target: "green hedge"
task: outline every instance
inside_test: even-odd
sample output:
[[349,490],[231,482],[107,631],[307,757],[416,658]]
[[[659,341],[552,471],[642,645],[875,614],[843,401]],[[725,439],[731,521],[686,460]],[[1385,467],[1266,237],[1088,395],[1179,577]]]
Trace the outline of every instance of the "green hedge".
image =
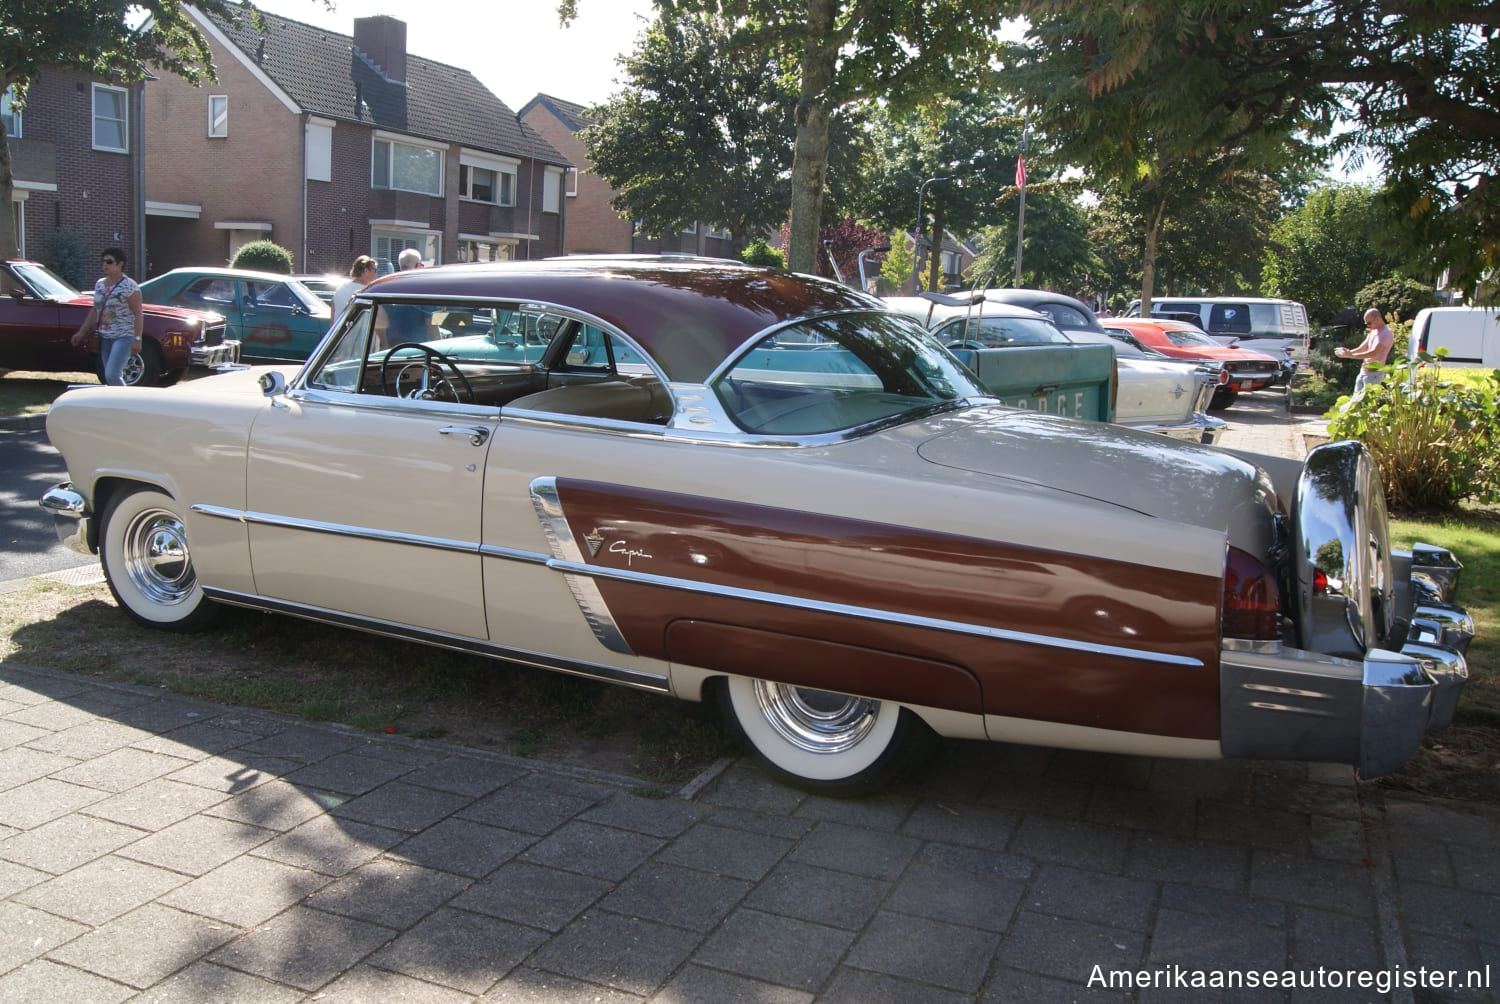
[[1452,510],[1464,499],[1492,505],[1500,501],[1500,372],[1445,369],[1440,364],[1446,349],[1436,356],[1424,352],[1415,368],[1403,357],[1385,368],[1386,379],[1356,398],[1345,397],[1329,414],[1329,434],[1335,439],[1354,438],[1364,442],[1377,460],[1391,511],[1399,513]]

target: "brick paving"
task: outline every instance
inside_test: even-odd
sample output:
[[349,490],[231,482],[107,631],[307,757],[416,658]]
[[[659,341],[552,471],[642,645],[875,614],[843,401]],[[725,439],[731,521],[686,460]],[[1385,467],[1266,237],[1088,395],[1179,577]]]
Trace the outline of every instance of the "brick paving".
[[[1330,765],[1156,760],[982,743],[948,743],[929,770],[887,794],[859,800],[820,799],[776,784],[747,760],[728,763],[666,798],[643,791],[635,780],[201,703],[147,689],[0,664],[0,1001],[570,1001],[961,1002],[1108,1000],[1394,1001],[1493,1000],[1500,956],[1500,813],[1493,807],[1396,795]],[[1323,987],[1213,991],[1162,985],[1138,991],[1090,984],[1111,970],[1162,974],[1323,972]],[[1226,446],[1298,454],[1302,431],[1255,395],[1231,411]],[[1421,973],[1421,967],[1489,974],[1488,988],[1331,988],[1329,972]]]

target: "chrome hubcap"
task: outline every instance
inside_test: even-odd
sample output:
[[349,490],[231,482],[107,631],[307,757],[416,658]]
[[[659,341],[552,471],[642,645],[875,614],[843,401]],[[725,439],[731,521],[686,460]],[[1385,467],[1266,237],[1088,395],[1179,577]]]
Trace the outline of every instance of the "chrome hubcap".
[[141,380],[145,367],[143,358],[141,354],[137,353],[130,356],[122,372],[122,379],[124,384],[133,386]]
[[123,556],[128,578],[139,591],[153,602],[167,606],[181,602],[194,588],[195,580],[184,527],[176,515],[164,510],[157,509],[141,512],[129,523],[123,543]]
[[757,680],[755,687],[756,699],[767,722],[785,741],[797,748],[814,754],[836,754],[857,746],[872,729],[880,708],[880,702],[847,695]]

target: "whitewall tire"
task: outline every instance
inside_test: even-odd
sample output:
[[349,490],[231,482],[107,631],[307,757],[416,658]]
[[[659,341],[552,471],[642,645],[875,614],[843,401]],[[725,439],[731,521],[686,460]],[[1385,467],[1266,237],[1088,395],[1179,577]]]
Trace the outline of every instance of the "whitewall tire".
[[826,795],[854,795],[877,789],[923,761],[936,745],[936,737],[918,716],[898,704],[741,677],[730,677],[720,691],[721,705],[732,732],[774,773],[791,784]]
[[178,503],[169,496],[153,488],[140,487],[119,491],[106,506],[100,532],[100,556],[106,580],[117,602],[133,618],[146,626],[175,631],[194,631],[208,625],[219,609],[205,597],[198,583]]

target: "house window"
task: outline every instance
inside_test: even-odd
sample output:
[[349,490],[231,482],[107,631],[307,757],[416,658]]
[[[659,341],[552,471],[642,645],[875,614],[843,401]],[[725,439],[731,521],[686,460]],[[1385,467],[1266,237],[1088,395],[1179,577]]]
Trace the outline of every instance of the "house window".
[[125,89],[96,83],[93,87],[93,148],[102,151],[126,153],[129,149],[128,138],[128,93]]
[[457,260],[461,262],[476,262],[507,261],[514,259],[514,250],[518,242],[513,240],[500,240],[460,239],[458,243]]
[[565,177],[565,185],[564,192],[567,197],[576,197],[578,193],[578,188],[579,172],[577,168],[568,168]]
[[420,231],[410,231],[375,229],[372,233],[371,256],[376,259],[379,274],[383,275],[399,270],[399,255],[405,249],[414,248],[420,252],[424,262],[436,264],[441,261],[439,235]]
[[415,192],[435,196],[442,196],[443,150],[378,138],[373,141],[372,187],[378,189],[392,189]]
[[546,213],[558,213],[561,209],[561,193],[563,177],[563,172],[560,168],[548,167],[545,174],[542,211]]
[[467,164],[460,164],[459,182],[461,198],[505,206],[514,205],[514,175],[508,172],[495,170]]
[[208,101],[208,136],[212,138],[223,138],[228,136],[227,114],[228,110],[228,95],[210,95]]
[[12,104],[15,90],[13,86],[0,93],[0,121],[3,121],[4,131],[9,138],[22,138],[22,112]]

